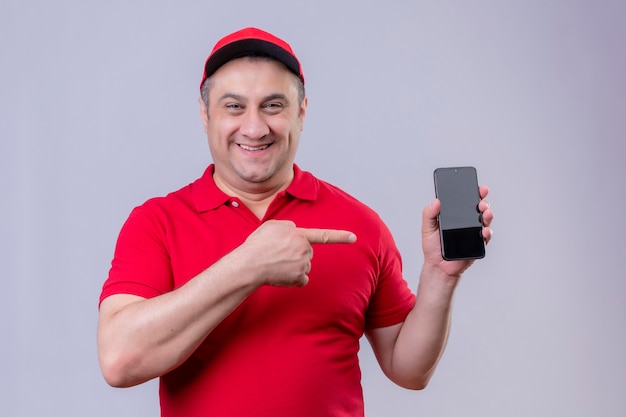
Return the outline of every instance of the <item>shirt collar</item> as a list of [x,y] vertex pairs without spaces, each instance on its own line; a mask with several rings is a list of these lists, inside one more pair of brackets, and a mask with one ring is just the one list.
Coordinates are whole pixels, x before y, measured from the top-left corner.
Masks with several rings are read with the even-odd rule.
[[[213,180],[214,164],[210,164],[201,177],[191,184],[191,193],[195,207],[198,212],[210,211],[232,200],[232,198],[219,189]],[[319,185],[314,177],[311,173],[303,171],[294,163],[294,177],[290,185],[283,191],[279,194],[286,193],[297,199],[312,201],[316,199],[319,191]]]

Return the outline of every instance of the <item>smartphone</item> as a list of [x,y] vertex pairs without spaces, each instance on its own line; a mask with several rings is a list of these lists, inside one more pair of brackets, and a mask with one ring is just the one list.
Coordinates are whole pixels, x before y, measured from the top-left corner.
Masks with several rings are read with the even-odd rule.
[[467,166],[465,167],[456,167],[438,168],[434,171],[435,195],[441,202],[441,207],[438,219],[439,223],[442,253],[444,260],[477,259],[485,257],[485,245],[482,233],[483,226],[480,212],[478,206],[480,199],[476,168]]

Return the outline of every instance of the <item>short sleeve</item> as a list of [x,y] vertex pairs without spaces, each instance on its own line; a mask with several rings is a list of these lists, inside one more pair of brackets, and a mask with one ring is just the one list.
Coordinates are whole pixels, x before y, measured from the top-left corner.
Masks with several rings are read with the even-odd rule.
[[169,254],[165,242],[165,236],[166,232],[157,210],[149,202],[134,209],[122,227],[117,242],[108,278],[104,284],[100,298],[100,302],[110,295],[123,293],[149,298],[171,291],[173,287],[173,276]]
[[381,230],[379,252],[379,264],[380,270],[375,291],[370,303],[366,316],[366,328],[370,329],[390,326],[403,322],[415,304],[415,296],[408,286],[402,272],[402,258],[389,230],[383,223]]

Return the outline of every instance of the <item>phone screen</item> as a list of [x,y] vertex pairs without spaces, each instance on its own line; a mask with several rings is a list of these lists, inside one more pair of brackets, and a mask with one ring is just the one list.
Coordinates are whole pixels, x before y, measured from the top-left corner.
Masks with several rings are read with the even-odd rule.
[[472,167],[454,167],[450,168],[439,168],[434,171],[434,178],[436,196],[441,200],[441,208],[438,220],[440,229],[442,252],[443,258],[447,260],[468,259],[476,259],[485,257],[485,248],[482,230],[481,214],[477,206],[480,201],[476,169]]

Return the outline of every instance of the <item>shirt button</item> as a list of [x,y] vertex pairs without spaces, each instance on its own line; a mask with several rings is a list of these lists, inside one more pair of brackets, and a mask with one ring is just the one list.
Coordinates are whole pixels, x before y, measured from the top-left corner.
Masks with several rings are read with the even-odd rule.
[[232,200],[231,205],[236,208],[239,207],[239,203],[237,201],[233,201]]

